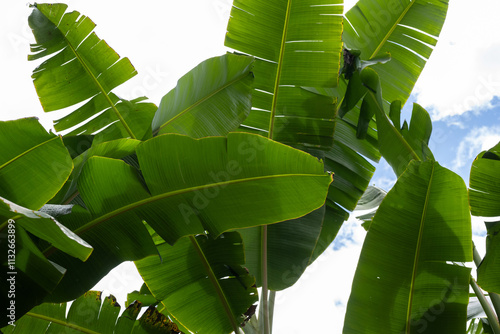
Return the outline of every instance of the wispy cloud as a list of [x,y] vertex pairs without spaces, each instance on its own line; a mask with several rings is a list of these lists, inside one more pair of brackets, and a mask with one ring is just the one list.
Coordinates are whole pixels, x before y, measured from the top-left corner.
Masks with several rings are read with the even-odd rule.
[[490,127],[485,126],[481,127],[477,127],[472,129],[459,144],[452,168],[456,171],[465,166],[470,166],[473,160],[481,151],[489,149],[495,145],[500,141],[500,126],[492,126]]
[[[500,45],[499,39],[494,37],[494,31],[500,31],[500,21],[496,15],[500,10],[500,3],[496,0],[483,0],[479,6],[470,6],[470,2],[462,1],[454,1],[450,2],[447,20],[441,34],[439,42],[415,87],[417,102],[430,111],[433,119],[441,119],[449,116],[462,114],[468,111],[475,112],[493,107],[492,99],[496,96],[500,96]],[[464,20],[464,18],[476,18],[471,20]]]

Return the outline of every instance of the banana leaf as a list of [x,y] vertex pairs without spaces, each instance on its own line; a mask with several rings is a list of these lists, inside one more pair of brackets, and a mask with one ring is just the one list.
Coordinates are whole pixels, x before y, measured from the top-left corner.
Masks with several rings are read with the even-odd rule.
[[310,147],[327,149],[332,145],[335,112],[332,99],[306,90],[300,87],[333,87],[337,85],[340,62],[343,5],[341,1],[327,1],[323,0],[295,2],[284,0],[269,2],[236,0],[233,4],[227,29],[225,45],[238,51],[257,57],[253,71],[255,75],[255,87],[251,113],[242,126],[242,131],[253,131],[275,140],[295,146]]
[[273,223],[298,217],[320,207],[324,202],[331,176],[323,171],[323,164],[316,158],[300,151],[256,135],[241,133],[231,133],[226,137],[209,137],[196,140],[185,136],[173,134],[157,136],[139,145],[136,150],[141,172],[122,161],[103,157],[91,157],[84,166],[78,182],[79,193],[88,210],[75,206],[72,214],[60,218],[61,222],[94,247],[94,254],[83,264],[49,247],[44,251],[51,259],[68,269],[66,275],[47,301],[65,301],[78,296],[90,288],[113,267],[126,260],[137,260],[157,253],[143,222],[144,220],[165,240],[171,244],[183,236],[208,232],[214,237],[227,230]]
[[179,79],[176,87],[163,97],[152,122],[153,134],[177,133],[187,135],[194,138],[199,138],[209,136],[225,135],[229,132],[236,130],[248,115],[250,111],[253,85],[253,75],[251,71],[254,61],[253,57],[231,54],[227,54],[223,56],[211,58],[203,62]]
[[456,333],[465,332],[466,327],[470,269],[450,262],[472,262],[472,238],[470,218],[467,205],[467,194],[464,181],[457,175],[431,160],[427,161],[412,161],[382,202],[373,220],[364,243],[356,271],[348,304],[343,333]]
[[139,272],[146,282],[154,297],[162,302],[170,314],[192,332],[201,333],[228,333],[232,331],[237,331],[244,318],[243,314],[258,300],[254,277],[249,275],[247,271],[242,266],[245,261],[242,239],[238,232],[229,232],[221,235],[216,239],[203,235],[182,238],[173,247],[164,241],[157,242],[160,257],[149,257],[136,262]]
[[[2,284],[0,289],[1,293],[0,304],[6,310],[14,301],[14,310],[18,315],[23,314],[36,304],[41,302],[46,295],[52,292],[59,283],[67,270],[60,265],[50,261],[44,256],[37,245],[41,239],[80,261],[86,261],[93,250],[91,246],[52,217],[44,212],[29,210],[0,197],[0,249],[5,256],[1,264],[1,280],[7,284]],[[8,318],[3,317],[0,324],[5,324]]]
[[[110,91],[138,74],[127,58],[122,58],[93,32],[95,25],[89,18],[75,11],[66,13],[67,4],[33,4],[33,10],[28,21],[37,43],[32,45],[28,61],[47,57],[34,71],[32,76],[36,90],[44,111],[48,112],[74,106],[85,101],[83,105],[66,116],[56,121],[54,127],[58,132],[77,126],[70,134],[91,134],[103,129],[104,131],[98,135],[103,141],[120,138],[124,136],[136,139],[142,139],[151,135],[150,124],[156,108],[152,103],[143,103],[143,97],[130,101],[122,100]],[[95,116],[90,122],[82,123]]]
[[112,294],[102,300],[100,291],[89,291],[74,301],[69,308],[66,303],[57,304],[45,303],[36,307],[12,324],[2,328],[3,334],[29,333],[33,334],[60,333],[118,334],[179,334],[177,325],[165,316],[158,312],[155,307],[151,307],[137,320],[141,307],[141,302],[134,302],[126,308],[121,316],[118,316],[121,308]]
[[[225,45],[243,53],[256,57],[254,68],[255,79],[251,113],[241,126],[240,131],[256,133],[304,150],[323,159],[324,151],[332,147],[335,124],[335,99],[320,93],[315,89],[332,89],[337,85],[340,62],[343,4],[339,1],[306,1],[301,3],[281,0],[272,2],[250,1],[234,1],[227,30]],[[264,254],[260,230],[240,230],[245,241],[246,253],[249,268],[257,278],[257,285],[261,284],[261,262],[264,255],[269,261],[269,273],[267,279],[272,290],[281,290],[295,283],[310,262],[319,240],[327,209],[325,205],[316,212],[300,218],[268,227],[268,252]],[[287,274],[287,280],[282,280],[283,274]],[[336,222],[336,228],[341,226]],[[297,247],[298,240],[301,246]]]
[[[500,210],[498,205],[500,198],[499,176],[498,172],[500,165],[500,143],[489,150],[481,152],[476,158],[472,164],[470,177],[469,200],[472,215],[483,217],[496,217],[500,216]],[[500,274],[500,222],[485,222],[487,230],[486,245],[486,254],[477,270],[477,282],[484,290],[496,293],[500,293],[500,284],[498,278]]]
[[345,14],[345,18],[343,40],[347,48],[360,51],[360,58],[366,61],[388,54],[392,57],[390,61],[382,64],[375,64],[370,67],[377,72],[381,78],[384,104],[383,109],[388,108],[388,104],[398,99],[405,104],[420,74],[436,45],[447,14],[448,0],[361,0]]
[[21,206],[34,210],[38,210],[58,192],[67,180],[73,168],[72,160],[60,137],[46,131],[36,118],[26,118],[13,121],[0,121],[0,143],[2,147],[2,153],[0,157],[0,196],[5,198]]

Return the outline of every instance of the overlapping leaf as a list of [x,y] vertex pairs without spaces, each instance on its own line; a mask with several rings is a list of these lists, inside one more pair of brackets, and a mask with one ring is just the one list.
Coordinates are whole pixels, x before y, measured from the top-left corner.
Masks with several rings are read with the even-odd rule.
[[[106,140],[119,138],[124,136],[140,139],[151,134],[149,126],[156,107],[149,103],[141,103],[142,99],[130,101],[122,100],[115,95],[111,91],[138,73],[127,58],[122,58],[93,32],[95,25],[89,18],[75,11],[66,13],[67,4],[35,4],[29,22],[37,43],[30,46],[33,54],[27,58],[33,60],[48,57],[43,63],[36,68],[32,76],[42,106],[46,112],[73,106],[87,100],[85,104],[62,119],[55,121],[55,129],[59,131],[81,125],[72,132],[90,134],[105,128],[104,136]],[[89,123],[81,124],[97,115]]]
[[456,333],[465,331],[468,297],[469,268],[451,264],[450,261],[465,262],[472,260],[472,249],[470,217],[467,206],[467,194],[465,185],[460,177],[432,161],[412,161],[382,202],[374,218],[364,244],[356,272],[345,318],[344,333]]

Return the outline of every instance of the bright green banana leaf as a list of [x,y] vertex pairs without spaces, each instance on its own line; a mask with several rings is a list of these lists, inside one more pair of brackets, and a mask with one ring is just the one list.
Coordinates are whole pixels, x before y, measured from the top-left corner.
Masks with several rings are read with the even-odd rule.
[[244,318],[243,314],[258,300],[254,277],[249,275],[242,266],[245,262],[245,258],[241,236],[236,232],[229,232],[221,235],[216,239],[205,235],[193,236],[182,238],[173,246],[163,241],[158,244],[160,257],[149,257],[136,262],[138,270],[156,299],[161,300],[169,312],[184,326],[194,333],[228,333],[232,331],[237,331]]
[[[78,103],[88,100],[84,105],[60,120],[55,121],[55,129],[59,131],[80,125],[74,132],[91,134],[101,129],[107,128],[100,136],[104,136],[106,140],[119,138],[124,136],[140,139],[151,134],[150,124],[156,107],[149,103],[140,103],[142,99],[130,101],[122,100],[110,92],[111,90],[138,74],[127,58],[122,58],[93,32],[95,25],[89,18],[75,11],[66,13],[67,4],[35,4],[28,21],[37,43],[31,45],[32,54],[27,59],[34,60],[49,56],[42,64],[35,69],[32,78],[43,109],[47,112],[73,106]],[[83,125],[80,124],[96,114],[100,114],[90,122]]]
[[127,307],[120,317],[119,313],[121,308],[112,295],[101,300],[101,292],[95,291],[89,291],[74,301],[71,305],[67,314],[67,303],[58,304],[44,303],[34,308],[18,320],[12,325],[2,328],[4,334],[28,333],[33,334],[57,333],[120,334],[178,334],[177,325],[159,312],[152,306],[137,320],[141,307],[141,302],[136,302]]
[[332,180],[331,175],[324,172],[323,165],[316,157],[257,135],[241,133],[231,133],[226,137],[209,137],[197,140],[186,136],[171,134],[157,136],[139,145],[136,151],[142,175],[133,167],[122,161],[103,157],[92,157],[85,163],[78,182],[78,189],[88,211],[75,206],[72,214],[59,218],[64,224],[94,247],[94,253],[86,263],[80,263],[59,252],[52,254],[53,250],[47,249],[51,259],[67,268],[68,272],[49,300],[53,301],[70,300],[90,288],[113,267],[126,260],[135,260],[157,253],[142,222],[146,221],[161,237],[171,244],[183,236],[203,233],[207,231],[214,236],[231,229],[269,224],[302,216],[323,205],[328,187]]
[[71,158],[60,137],[46,131],[36,118],[26,118],[13,121],[0,121],[0,143],[2,147],[2,153],[0,157],[0,196],[4,197],[17,204],[30,209],[38,210],[58,192],[67,180],[73,168]]
[[391,54],[391,60],[384,64],[376,64],[371,67],[381,76],[384,103],[390,103],[398,99],[404,104],[408,98],[422,70],[430,56],[443,26],[448,8],[448,0],[361,0],[346,13],[346,22],[344,26],[343,40],[347,48],[361,51],[361,59],[368,60],[387,54]]
[[225,135],[229,132],[236,130],[248,115],[252,105],[251,101],[253,84],[252,66],[254,61],[253,57],[231,54],[227,54],[206,60],[182,77],[178,82],[176,87],[163,97],[152,123],[152,127],[155,134],[174,133],[184,134],[196,138],[210,136]]
[[354,279],[350,298],[348,304],[343,333],[385,333],[464,333],[466,325],[470,269],[450,262],[465,262],[472,261],[472,239],[470,217],[467,207],[467,192],[463,180],[457,175],[433,161],[412,161],[382,202],[373,220],[363,246]]
[[255,75],[255,87],[252,104],[253,110],[242,126],[242,131],[253,131],[275,140],[295,146],[312,147],[327,149],[332,145],[335,112],[332,98],[308,91],[300,87],[333,87],[337,85],[340,60],[343,1],[308,0],[299,2],[284,0],[268,2],[253,0],[236,0],[233,4],[226,34],[225,45],[238,51],[257,57],[253,71]]
[[[499,185],[500,179],[498,172],[500,167],[500,143],[491,149],[480,153],[473,162],[471,170],[470,178],[469,201],[472,215],[484,217],[496,217],[500,216],[500,209],[499,205],[500,197],[500,189]],[[500,293],[500,284],[499,280],[500,274],[500,222],[486,222],[487,233],[486,246],[486,254],[477,271],[478,276],[477,283],[485,290],[491,292]]]

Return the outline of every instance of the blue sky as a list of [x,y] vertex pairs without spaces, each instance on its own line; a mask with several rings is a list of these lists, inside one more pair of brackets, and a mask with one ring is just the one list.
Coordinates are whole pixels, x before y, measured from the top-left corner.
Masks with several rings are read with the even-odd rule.
[[[411,103],[416,102],[428,110],[433,120],[433,134],[429,143],[436,159],[444,166],[458,173],[467,183],[471,162],[480,151],[491,147],[500,140],[500,21],[497,17],[500,7],[498,0],[479,0],[474,2],[452,1],[446,22],[437,47],[417,83],[413,94],[405,107],[402,117],[410,120]],[[129,57],[140,74],[118,89],[118,94],[126,98],[146,95],[157,105],[162,96],[175,86],[177,79],[206,58],[223,54],[227,50],[222,46],[232,0],[141,1],[122,1],[68,0],[69,7],[89,16],[97,25],[96,33],[110,44],[120,55]],[[344,314],[359,253],[366,233],[353,214],[344,225],[335,244],[309,268],[295,286],[277,295],[274,334],[302,333],[304,323],[311,332],[341,333]],[[0,12],[0,61],[4,65],[0,79],[0,121],[36,115],[47,128],[51,128],[51,120],[60,117],[65,111],[43,114],[30,78],[34,65],[25,61],[32,35],[26,23],[30,11],[25,2],[14,1],[4,4],[7,8]],[[141,281],[131,264],[123,264],[96,287],[114,295],[121,301],[126,293],[139,288]],[[387,190],[395,183],[395,177],[390,167],[382,161],[371,183]],[[484,251],[484,229],[481,219],[475,219],[473,225],[476,244]],[[351,7],[354,1],[346,1],[346,7]]]

